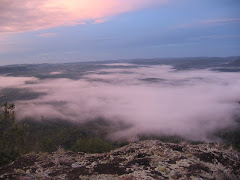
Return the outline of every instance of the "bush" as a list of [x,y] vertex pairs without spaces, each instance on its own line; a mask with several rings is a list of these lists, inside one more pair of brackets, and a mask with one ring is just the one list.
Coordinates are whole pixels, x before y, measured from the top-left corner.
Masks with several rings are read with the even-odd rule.
[[33,120],[22,122],[16,122],[15,119],[14,105],[6,103],[0,106],[0,166],[15,160],[19,155],[34,151],[35,152],[52,152],[56,150],[58,146],[60,146],[66,149],[70,149],[76,152],[96,153],[100,153],[107,152],[117,147],[110,142],[104,141],[104,135],[108,130],[108,125],[102,127],[99,121],[80,124],[73,124],[68,122],[62,121],[46,121],[37,122]]
[[112,143],[104,141],[105,140],[95,137],[94,138],[82,139],[78,139],[74,146],[72,148],[73,151],[77,152],[94,153],[99,153],[108,152],[113,149],[115,149],[115,147]]
[[26,146],[27,126],[23,124],[16,123],[15,120],[14,105],[12,104],[4,103],[0,108],[0,163],[1,165],[7,163],[12,160],[13,160],[18,156],[23,153],[27,152]]
[[18,152],[14,151],[7,151],[3,152],[5,151],[0,151],[0,166],[3,165],[4,165],[16,159],[20,154]]

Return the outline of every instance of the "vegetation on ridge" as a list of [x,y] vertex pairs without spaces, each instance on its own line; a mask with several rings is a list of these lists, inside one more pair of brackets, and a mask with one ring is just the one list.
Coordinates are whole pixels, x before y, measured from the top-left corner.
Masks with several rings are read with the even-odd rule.
[[18,156],[23,153],[27,151],[26,147],[27,133],[27,125],[23,124],[20,124],[15,122],[14,106],[15,105],[6,103],[1,107],[0,112],[0,165],[1,165],[8,162],[8,161],[13,160]]
[[[19,156],[26,153],[35,152],[53,152],[57,150],[59,146],[65,149],[77,152],[96,153],[103,153],[119,147],[126,144],[126,142],[111,142],[106,138],[109,133],[122,129],[127,128],[125,124],[111,124],[110,122],[100,118],[94,121],[90,121],[79,124],[58,120],[47,120],[43,119],[40,121],[35,121],[31,119],[16,123],[14,109],[14,105],[6,103],[0,107],[0,166],[15,160]],[[221,138],[225,144],[234,146],[239,152],[240,148],[240,130],[240,121],[237,119],[238,126],[233,129],[227,129],[216,132],[216,136]],[[181,137],[172,137],[164,136],[160,137],[146,136],[140,136],[140,139],[159,139],[166,142],[179,142],[183,140]]]
[[40,122],[30,120],[22,122],[16,122],[15,117],[14,109],[14,105],[6,103],[0,107],[0,166],[5,164],[13,160],[17,157],[23,154],[31,152],[51,152],[56,151],[59,146],[63,147],[64,149],[78,152],[95,153],[100,153],[107,152],[119,146],[119,144],[113,144],[112,142],[105,140],[106,132],[108,129],[108,124],[103,122],[102,120],[97,120],[93,122],[89,122],[81,124],[74,124],[61,121],[56,122],[43,120]]

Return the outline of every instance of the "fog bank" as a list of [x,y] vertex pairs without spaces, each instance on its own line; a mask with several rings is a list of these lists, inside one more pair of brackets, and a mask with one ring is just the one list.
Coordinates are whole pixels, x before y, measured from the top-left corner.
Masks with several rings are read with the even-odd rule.
[[[0,90],[9,86],[19,88],[29,89],[29,91],[45,93],[37,99],[16,101],[17,118],[22,119],[29,117],[39,120],[41,116],[50,119],[60,119],[78,122],[82,122],[101,117],[111,121],[122,121],[133,126],[129,129],[116,132],[110,136],[113,138],[126,138],[137,134],[156,135],[176,135],[193,140],[203,140],[207,141],[211,140],[211,134],[217,130],[235,125],[235,118],[240,115],[240,106],[238,102],[240,101],[240,73],[232,73],[217,72],[206,69],[204,70],[197,70],[177,71],[170,66],[141,66],[137,68],[129,66],[128,68],[107,68],[89,72],[78,80],[73,80],[64,78],[39,80],[35,78],[0,77]],[[35,83],[24,83],[32,80]]]

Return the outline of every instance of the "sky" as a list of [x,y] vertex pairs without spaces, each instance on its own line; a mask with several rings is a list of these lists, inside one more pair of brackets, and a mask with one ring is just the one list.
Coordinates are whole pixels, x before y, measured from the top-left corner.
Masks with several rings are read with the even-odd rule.
[[87,0],[43,0],[0,0],[0,65],[32,63],[52,63],[75,62],[106,60],[114,60],[138,58],[176,57],[209,56],[240,56],[240,14],[238,11],[240,7],[240,0]]

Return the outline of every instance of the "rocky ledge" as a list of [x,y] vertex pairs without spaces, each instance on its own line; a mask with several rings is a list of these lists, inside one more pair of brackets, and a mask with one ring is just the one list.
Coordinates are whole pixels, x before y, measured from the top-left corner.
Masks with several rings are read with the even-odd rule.
[[125,180],[133,180],[144,179],[148,180],[153,179],[190,179],[207,180],[211,179],[224,180],[236,180],[240,179],[240,154],[232,149],[227,149],[216,144],[205,144],[193,145],[186,143],[175,144],[173,143],[165,143],[154,140],[146,140],[133,143],[107,153],[99,154],[91,154],[67,152],[62,149],[60,149],[56,152],[48,154],[46,153],[24,155],[15,161],[6,166],[0,168],[0,179],[17,179],[21,180],[48,179],[69,179],[73,180],[78,179],[94,179]]

